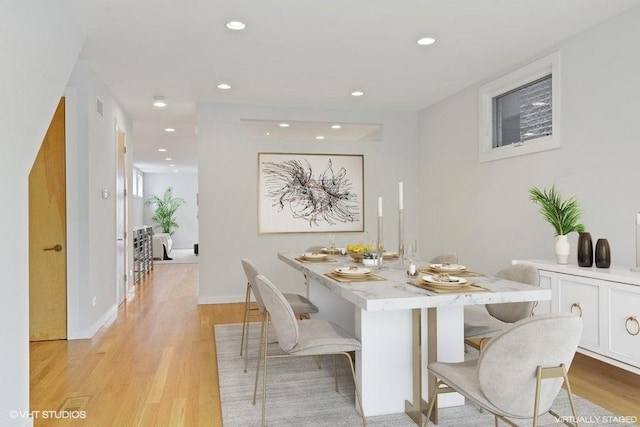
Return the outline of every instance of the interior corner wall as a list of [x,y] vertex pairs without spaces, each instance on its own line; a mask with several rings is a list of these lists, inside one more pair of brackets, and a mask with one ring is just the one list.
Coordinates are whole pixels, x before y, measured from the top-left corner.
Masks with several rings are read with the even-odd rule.
[[[117,156],[116,126],[125,133],[127,145],[132,145],[132,126],[129,118],[105,85],[100,81],[86,61],[79,60],[69,81],[67,91],[75,94],[76,104],[69,109],[75,112],[76,119],[67,135],[67,158],[68,272],[68,339],[90,338],[117,309],[116,290],[116,163]],[[96,112],[96,97],[103,103],[103,113],[100,117]],[[126,174],[130,176],[132,167],[128,161]],[[103,198],[103,190],[108,191],[109,197]]]
[[[637,41],[640,37],[640,7],[636,7],[560,44],[557,49],[561,54],[561,149],[484,163],[478,163],[478,87],[486,81],[466,89],[420,112],[420,182],[421,242],[430,252],[457,251],[461,262],[485,273],[493,273],[515,259],[535,258],[554,259],[554,232],[528,197],[528,189],[533,186],[549,188],[554,183],[564,197],[575,196],[583,211],[582,221],[594,239],[607,238],[611,245],[613,265],[630,266],[634,263],[635,218],[640,209],[640,167],[640,128],[637,123],[640,110],[640,56],[628,54],[637,50]],[[576,232],[570,236],[572,247],[571,260],[576,263]]]
[[[198,186],[198,175],[193,173],[144,173],[144,193],[143,200],[147,200],[152,195],[163,196],[164,192],[168,187],[172,187],[174,197],[180,197],[184,199],[186,203],[180,207],[176,213],[176,221],[179,226],[172,236],[173,248],[180,249],[193,249],[193,245],[198,242],[198,208],[197,204]],[[154,226],[158,224],[151,220],[155,209],[153,206],[143,205],[144,211],[143,221],[145,225],[153,225],[155,234],[162,231]]]
[[71,17],[57,0],[37,0],[26,2],[19,0],[10,0],[0,3],[0,17],[2,32],[0,39],[1,63],[0,91],[4,99],[0,106],[0,142],[4,155],[0,157],[0,178],[4,184],[1,197],[12,209],[1,209],[0,218],[3,224],[3,240],[11,243],[0,246],[0,265],[3,283],[0,300],[0,323],[4,326],[0,331],[3,352],[0,364],[0,426],[32,426],[33,419],[28,418],[29,404],[29,291],[28,256],[28,175],[82,45],[83,37]]
[[[210,303],[244,301],[246,281],[240,262],[241,258],[249,258],[284,291],[303,292],[301,275],[277,259],[277,252],[299,252],[312,245],[326,245],[329,233],[258,234],[258,164],[258,152],[364,154],[364,168],[365,236],[360,233],[337,233],[336,244],[343,246],[351,242],[360,242],[363,238],[371,242],[376,239],[377,194],[384,196],[385,245],[390,248],[397,247],[397,229],[398,181],[404,181],[405,223],[406,236],[418,236],[418,203],[417,114],[413,112],[401,112],[286,108],[239,105],[200,104],[198,108],[198,137],[200,218],[199,267],[199,303]],[[241,127],[241,119],[369,123],[382,123],[382,140],[370,142],[301,141],[259,140],[249,138]]]

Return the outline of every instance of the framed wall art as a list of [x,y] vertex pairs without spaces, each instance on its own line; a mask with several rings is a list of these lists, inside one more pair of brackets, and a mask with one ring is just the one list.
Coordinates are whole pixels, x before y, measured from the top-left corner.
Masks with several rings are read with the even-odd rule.
[[338,154],[300,154],[278,153],[258,153],[259,198],[258,207],[259,233],[333,232],[364,232],[363,208],[364,204],[364,155]]

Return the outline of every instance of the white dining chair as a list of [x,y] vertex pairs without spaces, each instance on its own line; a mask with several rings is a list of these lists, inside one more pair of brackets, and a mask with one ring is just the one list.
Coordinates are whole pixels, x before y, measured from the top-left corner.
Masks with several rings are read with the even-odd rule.
[[[464,335],[466,344],[479,349],[482,343],[488,338],[519,320],[532,316],[536,302],[532,301],[521,302],[466,306],[464,310]],[[495,277],[501,278],[534,286],[539,286],[539,274],[537,269],[531,265],[521,264],[515,264],[496,272]]]
[[434,362],[428,365],[428,371],[437,378],[435,389],[430,398],[424,427],[428,425],[439,394],[457,391],[473,404],[493,414],[496,427],[499,419],[516,426],[510,419],[533,419],[533,426],[537,427],[539,416],[549,412],[567,425],[573,425],[566,421],[569,417],[562,417],[550,410],[564,382],[566,388],[574,421],[578,418],[567,374],[579,343],[583,326],[581,318],[570,313],[555,313],[526,318],[515,323],[492,338],[480,354],[478,359],[457,363]]
[[456,264],[458,261],[458,257],[456,253],[451,252],[447,252],[436,256],[432,258],[429,262],[433,264]]
[[[261,425],[265,426],[266,418],[267,384],[267,360],[273,358],[305,356],[342,355],[348,361],[355,387],[355,397],[359,407],[363,426],[367,426],[361,399],[356,379],[353,362],[349,353],[361,349],[361,343],[338,325],[327,320],[313,319],[298,321],[291,306],[278,288],[263,275],[259,275],[256,279],[257,290],[265,306],[267,322],[271,321],[277,337],[278,345],[285,354],[269,354],[269,328],[263,323],[264,331],[256,373],[253,404],[256,403],[257,388],[261,360],[263,365],[262,394],[262,417]],[[334,359],[334,371],[336,378],[336,392],[338,387],[337,372]]]
[[[260,314],[262,323],[264,319],[265,308],[256,287],[256,278],[260,273],[256,266],[248,259],[242,259],[241,261],[247,280],[246,293],[244,309],[244,316],[241,340],[240,356],[244,355],[244,372],[247,372],[248,358],[249,316],[251,309],[251,293],[255,296],[257,308],[256,309]],[[284,297],[291,306],[293,311],[296,315],[306,317],[310,314],[318,312],[318,307],[305,297],[301,295],[293,293],[284,293]]]

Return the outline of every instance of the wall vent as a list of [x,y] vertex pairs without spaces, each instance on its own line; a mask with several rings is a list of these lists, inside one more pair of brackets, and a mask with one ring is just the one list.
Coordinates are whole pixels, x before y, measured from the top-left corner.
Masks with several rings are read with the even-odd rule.
[[103,104],[102,100],[96,97],[96,113],[101,119],[103,116]]

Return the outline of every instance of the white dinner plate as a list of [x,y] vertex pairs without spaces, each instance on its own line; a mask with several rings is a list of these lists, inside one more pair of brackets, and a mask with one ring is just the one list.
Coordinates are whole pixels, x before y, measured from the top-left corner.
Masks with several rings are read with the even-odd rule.
[[342,267],[334,269],[335,273],[342,276],[353,277],[362,277],[367,275],[371,273],[371,269],[367,268],[359,267]]
[[430,264],[430,268],[436,271],[443,272],[457,272],[466,270],[467,268],[466,266],[458,264]]
[[449,277],[449,281],[442,281],[436,280],[435,276],[428,275],[422,277],[423,281],[428,284],[432,284],[441,287],[457,287],[464,286],[467,282],[467,280],[463,278],[451,276]]
[[311,254],[303,254],[301,257],[302,259],[310,261],[318,261],[326,259],[328,255],[327,254],[319,253],[315,253]]

